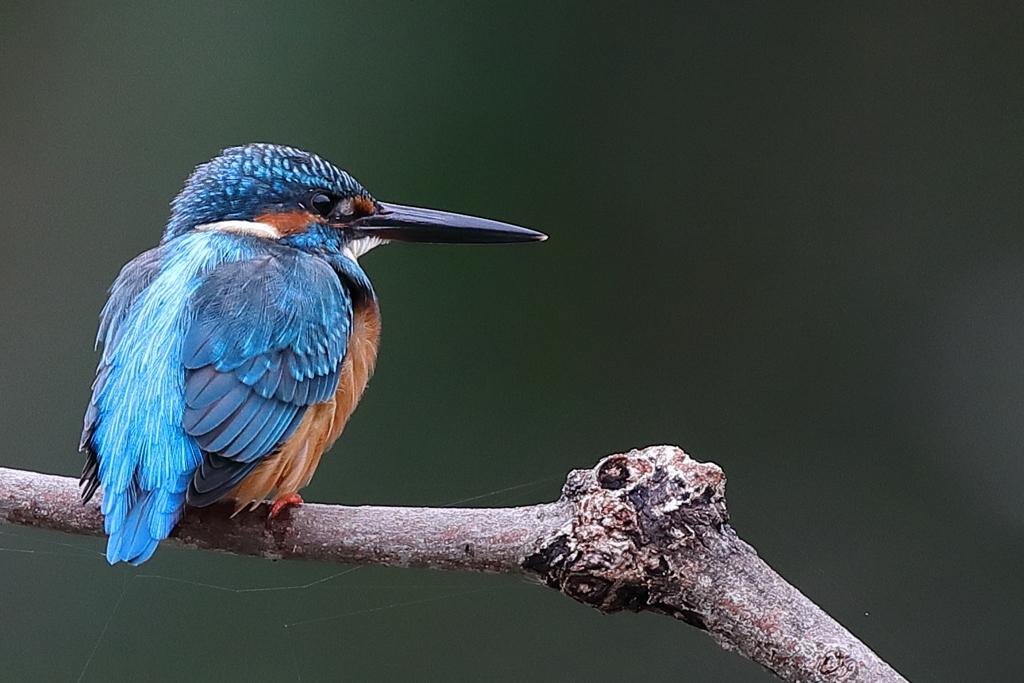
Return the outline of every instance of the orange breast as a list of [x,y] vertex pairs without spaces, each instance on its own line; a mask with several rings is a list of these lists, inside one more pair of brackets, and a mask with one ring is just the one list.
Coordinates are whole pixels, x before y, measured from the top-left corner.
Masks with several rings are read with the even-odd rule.
[[230,493],[238,510],[250,503],[254,506],[276,491],[274,498],[278,500],[296,493],[310,481],[318,465],[323,452],[331,447],[339,436],[361,397],[375,366],[380,333],[380,317],[376,302],[371,299],[355,309],[353,316],[353,328],[343,362],[336,393],[330,401],[310,406],[293,435],[265,460]]

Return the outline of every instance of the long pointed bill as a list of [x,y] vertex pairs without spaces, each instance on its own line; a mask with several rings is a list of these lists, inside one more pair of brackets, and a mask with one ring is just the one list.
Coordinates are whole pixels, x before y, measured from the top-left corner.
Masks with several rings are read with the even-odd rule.
[[350,225],[360,233],[386,240],[432,243],[506,243],[540,241],[548,239],[545,234],[510,224],[486,219],[429,209],[382,203],[378,204],[384,211],[357,219]]

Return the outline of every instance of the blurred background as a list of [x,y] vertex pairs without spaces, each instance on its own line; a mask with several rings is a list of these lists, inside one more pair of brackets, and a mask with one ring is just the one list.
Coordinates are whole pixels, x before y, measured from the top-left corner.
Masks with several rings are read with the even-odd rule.
[[[122,264],[158,242],[170,202],[193,167],[230,145],[267,140],[313,150],[351,172],[379,199],[493,217],[550,233],[545,244],[486,248],[392,244],[363,258],[383,305],[384,333],[378,372],[348,429],[304,493],[306,500],[338,503],[515,505],[554,500],[567,472],[632,447],[669,442],[725,468],[734,526],[777,570],[913,681],[1008,680],[1019,675],[1024,547],[1024,18],[1017,3],[426,2],[373,1],[265,3],[3,2],[0,6],[0,465],[77,476],[79,431],[97,358],[91,347],[105,293]],[[510,577],[277,562],[163,548],[141,568],[106,565],[100,540],[0,527],[0,681],[620,681],[641,672],[651,680],[766,682],[773,676],[681,623],[650,615],[605,616],[529,582]]]

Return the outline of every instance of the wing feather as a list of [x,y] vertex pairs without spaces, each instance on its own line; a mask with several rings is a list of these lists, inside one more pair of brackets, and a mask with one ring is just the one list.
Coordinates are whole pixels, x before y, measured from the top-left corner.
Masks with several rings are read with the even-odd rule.
[[194,474],[186,497],[189,505],[207,505],[223,497],[292,434],[310,405],[328,400],[335,392],[351,326],[352,300],[335,272],[323,260],[283,247],[259,258],[225,263],[209,274],[193,296],[193,319],[185,338],[182,356],[186,368],[184,430],[195,438],[204,453],[201,465]]
[[[245,428],[252,424],[260,425],[259,417],[262,413],[269,417],[270,412],[268,402],[260,397],[255,397],[238,407],[230,417],[219,425],[205,434],[204,438],[208,441],[203,450],[225,454],[230,457],[229,448]],[[266,421],[266,417],[262,421],[263,425]]]

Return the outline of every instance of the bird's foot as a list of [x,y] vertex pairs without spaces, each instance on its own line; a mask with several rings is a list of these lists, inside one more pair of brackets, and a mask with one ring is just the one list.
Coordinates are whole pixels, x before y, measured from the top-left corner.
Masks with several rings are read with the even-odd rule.
[[292,505],[298,505],[304,502],[301,496],[295,492],[284,496],[275,498],[272,504],[268,519],[269,520],[276,518],[281,511],[286,507]]

